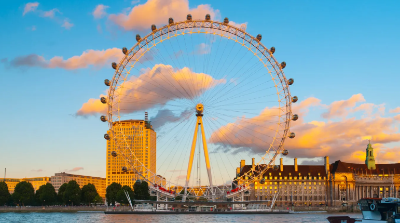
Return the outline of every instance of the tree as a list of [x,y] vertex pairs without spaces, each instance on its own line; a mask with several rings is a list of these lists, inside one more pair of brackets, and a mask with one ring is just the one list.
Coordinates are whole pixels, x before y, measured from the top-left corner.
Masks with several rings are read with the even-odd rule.
[[38,190],[36,192],[36,198],[38,199],[38,203],[40,204],[47,205],[53,204],[57,199],[57,195],[53,186],[51,183],[47,183],[44,185],[40,186]]
[[82,189],[82,201],[84,201],[88,205],[94,201],[94,199],[98,194],[97,189],[96,191],[95,185],[89,183],[89,184],[83,186]]
[[93,201],[93,202],[95,205],[99,203],[103,203],[103,201],[102,197],[99,197],[101,196],[97,194]]
[[137,200],[148,200],[150,197],[148,183],[144,181],[140,182],[141,181],[136,181],[134,185],[134,199]]
[[68,182],[68,183],[64,193],[63,200],[65,203],[79,205],[81,200],[81,190],[78,183],[74,180],[72,180]]
[[116,201],[122,204],[129,204],[129,202],[126,196],[125,191],[129,193],[128,194],[132,202],[133,196],[134,198],[134,193],[132,189],[128,186],[127,187],[126,185],[122,187],[121,190],[118,191],[116,197]]
[[118,191],[121,190],[122,186],[120,184],[113,182],[113,183],[109,185],[106,189],[106,195],[107,203],[110,204],[115,205],[115,203]]
[[34,200],[34,189],[31,183],[30,182],[22,181],[23,182],[19,182],[15,187],[14,192],[12,195],[13,200],[18,204],[20,205],[22,204],[23,206],[32,204]]
[[57,199],[59,203],[65,204],[63,197],[64,197],[64,194],[68,184],[66,183],[65,183],[61,185],[58,191]]
[[4,182],[0,182],[0,206],[2,206],[8,203],[9,200],[11,195],[10,194],[8,190],[8,187],[6,183]]

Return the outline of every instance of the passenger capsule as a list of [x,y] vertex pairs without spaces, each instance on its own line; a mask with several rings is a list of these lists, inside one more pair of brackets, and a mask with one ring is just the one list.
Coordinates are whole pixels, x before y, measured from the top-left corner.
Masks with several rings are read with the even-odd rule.
[[271,54],[274,54],[275,50],[275,47],[271,47],[270,50]]
[[104,134],[104,138],[107,140],[110,140],[110,136],[108,134]]
[[127,172],[127,167],[123,166],[122,168],[122,172]]
[[295,95],[292,99],[292,103],[294,103],[298,101],[298,97],[296,96]]
[[187,15],[187,20],[190,21],[192,21],[192,15],[190,14]]
[[114,151],[112,151],[111,155],[114,157],[118,156],[116,155],[118,154]]
[[106,122],[107,121],[107,117],[103,115],[100,117],[100,119],[102,122]]
[[279,170],[280,166],[279,168],[279,165],[274,165],[273,169],[276,171]]
[[292,119],[294,121],[298,120],[298,115],[297,114],[293,114]]
[[282,153],[282,155],[287,156],[289,154],[288,150],[283,150]]
[[114,61],[112,64],[112,68],[115,69],[117,68],[117,65]]
[[292,85],[294,83],[294,79],[292,78],[291,77],[288,81],[288,85]]
[[260,35],[259,33],[256,38],[257,38],[258,41],[261,41],[262,37],[261,33]]
[[210,14],[208,14],[205,16],[205,20],[208,20],[206,21],[211,20],[211,18]]
[[100,100],[103,104],[106,104],[107,103],[107,99],[105,97],[101,97]]
[[169,18],[168,22],[169,22],[170,25],[174,23],[174,22],[173,18]]
[[125,47],[123,47],[122,50],[123,54],[127,55],[126,54],[128,53],[128,49]]
[[292,132],[289,134],[289,138],[295,138],[295,134],[296,133]]
[[106,80],[105,78],[104,83],[106,86],[110,86],[110,82],[107,78]]
[[286,66],[286,62],[282,62],[281,64],[281,68],[284,69]]
[[154,32],[156,29],[156,25],[154,24],[152,25],[151,26],[151,30]]
[[224,23],[227,24],[229,23],[229,21],[228,17],[225,17],[224,19]]
[[136,36],[136,40],[139,42],[141,39],[141,37],[138,33]]
[[265,183],[265,179],[264,177],[261,181],[260,179],[260,184],[264,184]]

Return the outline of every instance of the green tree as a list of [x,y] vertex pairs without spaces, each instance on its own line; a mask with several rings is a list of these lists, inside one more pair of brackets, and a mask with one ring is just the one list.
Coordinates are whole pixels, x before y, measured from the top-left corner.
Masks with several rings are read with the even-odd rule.
[[137,200],[148,200],[150,197],[148,183],[144,181],[136,181],[134,185],[134,199]]
[[22,181],[17,184],[12,195],[13,200],[18,204],[23,206],[32,204],[34,201],[34,189],[31,183],[30,182]]
[[99,197],[101,196],[97,194],[93,201],[93,202],[95,205],[99,203],[101,203],[99,204],[103,203],[103,201],[102,197]]
[[68,184],[66,183],[65,183],[61,185],[58,191],[57,200],[60,204],[65,204],[64,200],[63,197],[64,199],[64,194]]
[[123,186],[117,193],[116,197],[116,201],[122,204],[129,204],[129,202],[126,196],[124,191],[128,192],[128,194],[131,200],[131,202],[134,197],[134,193],[132,189],[128,186]]
[[47,183],[44,185],[40,186],[38,190],[36,192],[36,197],[38,201],[38,204],[47,205],[53,204],[57,199],[57,195],[53,186],[51,183]]
[[95,185],[89,183],[89,184],[83,186],[82,189],[82,201],[84,201],[88,205],[94,201],[94,199],[98,194],[97,189],[96,191]]
[[120,184],[113,182],[113,183],[109,185],[106,189],[106,197],[108,205],[113,204],[111,205],[115,205],[115,203],[118,191],[121,190],[122,186]]
[[8,190],[8,187],[6,183],[4,182],[0,182],[0,206],[2,206],[8,203],[9,200],[11,195],[10,194]]
[[64,202],[73,205],[79,205],[81,200],[81,190],[78,183],[74,180],[72,180],[68,182],[68,183],[64,193],[63,200]]

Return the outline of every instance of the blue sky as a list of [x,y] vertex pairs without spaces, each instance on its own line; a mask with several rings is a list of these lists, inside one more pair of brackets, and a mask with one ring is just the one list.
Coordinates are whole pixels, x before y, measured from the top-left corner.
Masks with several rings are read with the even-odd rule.
[[[143,0],[134,4],[130,1],[39,1],[36,10],[23,14],[27,1],[7,1],[0,9],[0,61],[0,72],[3,85],[2,102],[0,113],[3,119],[0,137],[0,147],[3,154],[0,158],[0,168],[7,168],[9,177],[49,176],[59,171],[67,171],[77,167],[84,167],[74,173],[105,177],[105,142],[102,137],[108,126],[98,120],[98,116],[76,117],[76,113],[89,98],[96,98],[106,90],[102,82],[106,78],[112,79],[113,71],[108,64],[78,69],[47,68],[39,66],[17,66],[11,62],[16,58],[32,54],[41,56],[48,60],[56,56],[66,59],[78,55],[87,50],[104,50],[112,48],[132,47],[136,42],[134,38],[137,33],[146,34],[149,30],[126,30],[109,19],[108,15],[122,13],[125,9],[128,13],[133,7],[147,3]],[[274,46],[277,50],[274,56],[280,61],[286,61],[288,65],[285,69],[286,76],[295,78],[295,83],[291,88],[292,94],[298,96],[300,101],[313,97],[320,99],[324,105],[330,105],[333,101],[346,100],[356,94],[362,94],[366,102],[376,105],[384,105],[386,112],[382,117],[394,117],[388,111],[399,106],[397,92],[400,79],[399,56],[400,46],[400,15],[400,3],[395,1],[252,1],[244,3],[240,1],[198,1],[190,0],[189,5],[191,9],[207,3],[213,10],[218,10],[219,19],[226,17],[237,23],[247,23],[247,32],[255,36],[260,32],[263,36],[263,43],[267,46]],[[110,7],[106,9],[107,15],[99,19],[95,19],[92,13],[100,3]],[[312,108],[305,121],[323,121],[320,110]],[[385,144],[390,149],[398,148],[395,140]],[[52,9],[56,9],[53,17],[44,15]],[[68,28],[64,27],[65,21],[73,25]],[[355,118],[362,118],[362,114],[355,114]],[[185,18],[174,18],[178,21]]]

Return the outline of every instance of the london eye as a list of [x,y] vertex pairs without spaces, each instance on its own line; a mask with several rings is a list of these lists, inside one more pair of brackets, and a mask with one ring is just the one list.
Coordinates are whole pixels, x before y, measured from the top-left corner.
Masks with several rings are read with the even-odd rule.
[[[275,161],[278,157],[288,155],[284,147],[285,140],[295,137],[295,133],[290,132],[290,122],[298,120],[298,115],[292,113],[291,105],[299,99],[291,95],[289,87],[295,80],[286,77],[283,71],[287,62],[279,62],[275,57],[275,48],[259,34],[253,36],[246,32],[246,27],[233,24],[226,17],[222,22],[212,20],[209,14],[203,19],[196,20],[189,14],[185,20],[177,22],[171,17],[163,27],[150,26],[148,35],[136,35],[133,46],[120,48],[124,56],[121,61],[112,63],[111,67],[115,70],[113,77],[104,81],[105,85],[109,87],[107,96],[101,98],[101,103],[108,105],[108,112],[100,117],[101,121],[109,123],[109,132],[103,137],[114,145],[113,157],[122,157],[124,163],[121,172],[133,172],[139,179],[147,181],[151,189],[170,198],[181,196],[182,200],[204,198],[210,200],[232,198],[239,194],[248,190],[250,184],[265,182],[263,175],[269,169],[276,169]],[[135,149],[135,135],[144,134],[140,129],[131,128],[129,134],[123,125],[123,120],[140,120],[144,112],[150,113],[150,119],[145,119],[145,125],[156,132],[156,149],[144,153]],[[238,169],[240,161],[253,159],[253,166],[247,170]],[[156,157],[156,167],[150,167],[144,160],[148,157]],[[160,177],[166,180],[160,182]]]

